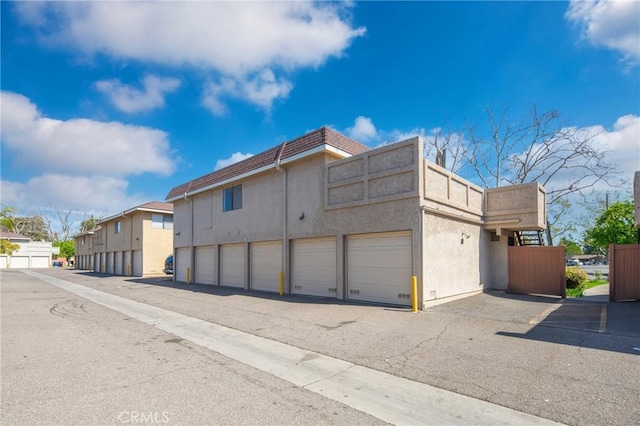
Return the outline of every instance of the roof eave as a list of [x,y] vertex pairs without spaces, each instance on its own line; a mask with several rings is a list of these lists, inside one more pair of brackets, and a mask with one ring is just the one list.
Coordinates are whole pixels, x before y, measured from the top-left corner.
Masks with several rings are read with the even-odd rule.
[[[217,188],[222,187],[272,169],[276,169],[276,162],[225,180],[206,186],[190,192],[186,192],[164,200],[167,202],[173,202],[181,199]],[[345,158],[352,156],[352,155],[331,145],[324,144],[317,147],[301,153],[285,158],[280,161],[280,166],[292,163],[306,157],[321,153],[330,153]]]

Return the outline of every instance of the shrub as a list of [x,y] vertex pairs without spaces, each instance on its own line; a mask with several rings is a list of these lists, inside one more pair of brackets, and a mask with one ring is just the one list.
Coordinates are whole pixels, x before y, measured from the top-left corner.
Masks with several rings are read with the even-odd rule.
[[566,287],[569,289],[584,289],[587,280],[587,276],[586,272],[577,267],[567,267],[565,272],[566,278]]

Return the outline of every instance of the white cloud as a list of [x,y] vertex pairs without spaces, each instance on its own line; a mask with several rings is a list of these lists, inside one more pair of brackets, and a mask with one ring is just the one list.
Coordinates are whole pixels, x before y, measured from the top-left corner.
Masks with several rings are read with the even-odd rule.
[[[322,66],[330,57],[340,57],[354,39],[364,34],[365,28],[353,28],[347,15],[352,3],[306,2],[40,2],[36,4],[24,4],[20,2],[15,5],[23,21],[38,29],[44,42],[78,50],[86,55],[104,54],[110,57],[174,67],[188,66],[214,75],[217,81],[224,78],[236,81],[238,88],[230,94],[268,109],[274,99],[285,98],[292,88],[291,83],[274,73],[287,73],[302,68]],[[215,112],[225,111],[220,96],[213,96],[210,90],[205,96],[205,104]]]
[[170,156],[170,148],[166,133],[152,128],[128,125],[117,122],[102,122],[85,119],[60,120],[44,117],[29,99],[21,95],[9,92],[1,92],[0,102],[2,106],[1,125],[0,133],[4,149],[12,151],[20,163],[29,166],[35,167],[44,172],[71,174],[95,174],[109,176],[121,176],[149,172],[170,176],[175,167]]
[[78,212],[105,212],[109,214],[115,212],[150,201],[136,196],[128,196],[127,191],[128,184],[125,179],[113,177],[99,176],[72,176],[57,174],[45,174],[31,178],[25,182],[0,181],[3,204],[12,205],[25,214],[34,214],[50,210],[56,206],[65,211],[70,210]]
[[9,92],[0,92],[0,103],[2,107],[0,121],[0,133],[3,151],[3,164],[11,161],[13,165],[21,167],[32,175],[24,183],[4,178],[1,184],[1,197],[4,204],[12,205],[22,211],[31,211],[49,206],[57,206],[67,209],[115,211],[150,201],[128,195],[126,176],[150,172],[165,175],[171,174],[175,167],[172,159],[166,133],[150,128],[126,125],[115,122],[100,122],[87,119],[58,120],[43,116],[29,99],[21,95]]
[[227,77],[222,78],[219,83],[210,83],[206,85],[202,100],[203,105],[216,115],[224,115],[227,111],[226,106],[221,98],[226,98],[245,99],[269,111],[274,101],[279,98],[283,99],[287,97],[293,86],[290,82],[283,78],[277,78],[271,69],[265,69],[251,79],[235,79]]
[[567,19],[583,24],[582,37],[597,46],[603,46],[621,52],[625,60],[637,64],[640,60],[640,2],[634,0],[626,1],[614,1],[604,0],[592,1],[572,0],[566,14]]
[[253,154],[249,153],[245,154],[238,152],[236,152],[226,159],[221,159],[217,161],[214,170],[218,170],[244,160],[253,156]]
[[359,116],[355,119],[353,127],[346,129],[346,134],[351,138],[358,141],[365,143],[372,140],[375,140],[378,135],[376,128],[370,118],[362,116]]
[[603,125],[597,125],[581,129],[584,133],[596,135],[596,141],[607,150],[608,162],[614,164],[620,172],[623,179],[632,181],[635,171],[640,171],[640,116],[630,114],[618,118],[614,124],[612,130],[607,130]]
[[165,100],[164,98],[165,94],[174,92],[180,87],[181,83],[179,79],[171,78],[164,78],[152,75],[146,75],[142,81],[143,90],[138,89],[124,84],[116,79],[99,81],[95,83],[97,89],[108,96],[112,103],[119,109],[125,112],[131,113],[155,109],[164,106]]

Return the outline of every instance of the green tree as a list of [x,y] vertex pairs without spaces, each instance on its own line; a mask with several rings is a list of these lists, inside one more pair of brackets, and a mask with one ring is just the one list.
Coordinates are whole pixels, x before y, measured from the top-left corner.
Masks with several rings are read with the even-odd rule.
[[64,241],[57,241],[53,243],[53,247],[60,247],[60,255],[66,258],[68,263],[71,257],[75,256],[75,242],[71,240]]
[[11,232],[15,232],[15,223],[13,215],[14,215],[16,211],[15,208],[8,206],[3,206],[0,212],[0,229],[6,231]]
[[80,232],[86,232],[90,231],[94,229],[99,225],[100,221],[100,219],[95,217],[92,215],[90,217],[82,221],[80,227]]
[[560,245],[565,247],[565,253],[567,257],[571,257],[575,255],[579,255],[583,253],[582,247],[577,243],[565,237],[561,237],[559,246]]
[[10,241],[5,239],[1,239],[0,242],[0,254],[4,254],[11,255],[16,251],[20,249],[20,247],[18,244],[10,242]]
[[595,219],[595,224],[586,231],[585,238],[591,250],[595,250],[608,254],[609,244],[635,244],[637,241],[637,231],[635,227],[634,206],[631,200],[614,202]]

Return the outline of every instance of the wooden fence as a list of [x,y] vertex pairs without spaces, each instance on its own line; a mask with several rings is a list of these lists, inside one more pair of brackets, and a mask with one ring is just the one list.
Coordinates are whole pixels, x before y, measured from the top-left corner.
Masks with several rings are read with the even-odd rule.
[[566,297],[565,266],[565,246],[514,246],[508,248],[508,292],[523,294],[539,294]]
[[610,245],[609,258],[610,301],[614,302],[624,300],[640,300],[640,245]]

